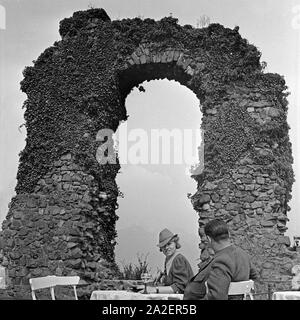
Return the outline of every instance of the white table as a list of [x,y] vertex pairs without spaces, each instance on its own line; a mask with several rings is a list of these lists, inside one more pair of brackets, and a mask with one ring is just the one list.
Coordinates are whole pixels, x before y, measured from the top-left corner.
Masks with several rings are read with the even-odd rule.
[[91,295],[90,300],[147,300],[146,296],[140,293],[131,292],[118,290],[95,290],[97,291],[93,291]]
[[272,296],[272,300],[300,300],[300,291],[277,291],[279,292],[274,292]]
[[159,294],[153,293],[155,294],[144,294],[146,295],[148,300],[183,300],[183,294],[174,294],[176,293],[167,294],[157,293]]
[[90,300],[182,300],[183,298],[183,294],[145,294],[126,291],[118,290],[95,290],[97,291],[93,291],[91,295]]

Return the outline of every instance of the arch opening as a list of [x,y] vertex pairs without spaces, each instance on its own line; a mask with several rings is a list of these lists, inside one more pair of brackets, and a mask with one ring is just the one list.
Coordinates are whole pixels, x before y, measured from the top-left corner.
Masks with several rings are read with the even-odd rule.
[[[120,125],[115,136],[117,142],[118,150],[122,149],[123,153],[119,154],[121,169],[116,178],[116,183],[124,196],[118,200],[118,207],[117,214],[119,218],[116,224],[117,235],[116,260],[121,267],[125,263],[135,263],[139,254],[147,256],[150,269],[155,273],[157,267],[163,266],[163,256],[157,249],[156,245],[159,231],[166,227],[179,234],[184,253],[191,262],[194,271],[196,272],[199,255],[198,217],[189,200],[189,194],[195,194],[197,187],[195,180],[191,178],[190,168],[199,163],[199,148],[201,141],[200,127],[201,121],[201,114],[199,106],[199,100],[191,90],[175,81],[164,79],[140,83],[136,85],[144,87],[142,92],[135,87],[126,99],[126,108],[129,115],[128,120]],[[136,144],[143,145],[147,154],[147,158],[140,155],[132,159],[132,156],[140,151]],[[124,153],[124,146],[120,144],[125,142],[124,135],[127,135],[127,152]],[[164,159],[163,151],[168,149],[169,157]],[[158,141],[155,133],[161,134]],[[181,159],[177,156],[181,151]],[[156,161],[151,161],[154,157]]]
[[198,97],[201,102],[204,97],[204,95],[199,96],[199,93],[194,89],[190,83],[191,78],[190,74],[186,73],[182,66],[178,66],[176,61],[172,61],[174,62],[164,63],[160,62],[156,63],[136,64],[124,70],[119,73],[119,84],[121,95],[122,101],[124,104],[126,98],[132,89],[137,86],[141,83],[145,81],[157,80],[162,79],[174,80],[185,86],[193,91]]

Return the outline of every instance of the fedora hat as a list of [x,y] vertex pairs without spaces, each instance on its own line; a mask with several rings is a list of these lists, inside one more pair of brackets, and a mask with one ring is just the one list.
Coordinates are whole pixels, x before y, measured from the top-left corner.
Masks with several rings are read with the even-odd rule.
[[177,236],[177,234],[173,234],[171,231],[166,228],[159,233],[159,243],[156,245],[161,248],[162,247],[166,245],[170,240]]

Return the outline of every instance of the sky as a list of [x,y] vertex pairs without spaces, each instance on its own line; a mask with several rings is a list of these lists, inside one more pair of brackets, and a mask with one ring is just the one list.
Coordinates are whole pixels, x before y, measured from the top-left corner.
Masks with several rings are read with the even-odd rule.
[[[210,17],[210,22],[220,23],[229,28],[240,27],[239,33],[262,52],[262,61],[266,61],[268,65],[266,71],[284,75],[290,92],[289,103],[288,122],[291,128],[290,137],[293,147],[295,182],[293,186],[293,198],[289,204],[292,209],[289,213],[287,236],[300,235],[300,199],[299,195],[300,189],[300,127],[297,123],[300,119],[299,103],[300,47],[300,0],[225,0],[166,0],[162,1],[154,0],[69,0],[0,0],[0,223],[4,220],[8,210],[8,204],[14,193],[18,163],[18,155],[25,145],[26,129],[21,126],[24,122],[22,105],[27,96],[19,90],[23,69],[28,66],[48,47],[61,38],[58,31],[60,20],[72,16],[74,11],[85,10],[92,6],[104,8],[112,20],[140,16],[157,20],[170,15],[179,19],[179,25],[189,24],[196,26],[198,19],[203,15]],[[116,254],[119,261],[123,259],[132,260],[138,251],[148,253],[152,270],[164,259],[155,246],[158,239],[158,232],[165,227],[180,235],[182,246],[194,268],[198,256],[197,217],[186,195],[195,192],[196,184],[186,173],[187,165],[124,165],[116,180],[125,196],[119,199],[117,230],[119,234]],[[141,128],[148,130],[152,128],[175,128],[196,130],[200,124],[201,114],[199,110],[199,103],[191,91],[173,81],[162,80],[149,82],[144,85],[146,92],[133,90],[127,98],[126,105],[129,114],[128,129]],[[144,240],[139,242],[141,236]]]

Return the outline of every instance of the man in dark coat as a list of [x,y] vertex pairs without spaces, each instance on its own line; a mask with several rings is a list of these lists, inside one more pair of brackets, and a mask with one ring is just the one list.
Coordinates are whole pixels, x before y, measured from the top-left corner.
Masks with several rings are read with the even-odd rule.
[[230,243],[228,226],[224,221],[216,219],[209,222],[205,225],[204,230],[207,237],[209,246],[215,251],[215,256],[200,268],[198,273],[187,286],[184,295],[184,299],[191,300],[197,299],[220,300],[227,300],[230,282],[245,281],[251,279],[256,279],[258,276],[251,262],[250,258],[246,252],[240,248]]
[[206,294],[206,287],[205,283],[208,277],[211,266],[211,264],[213,260],[213,258],[208,256],[207,258],[198,265],[199,269],[198,273],[192,278],[191,278],[184,291],[183,301],[184,300],[203,300]]

